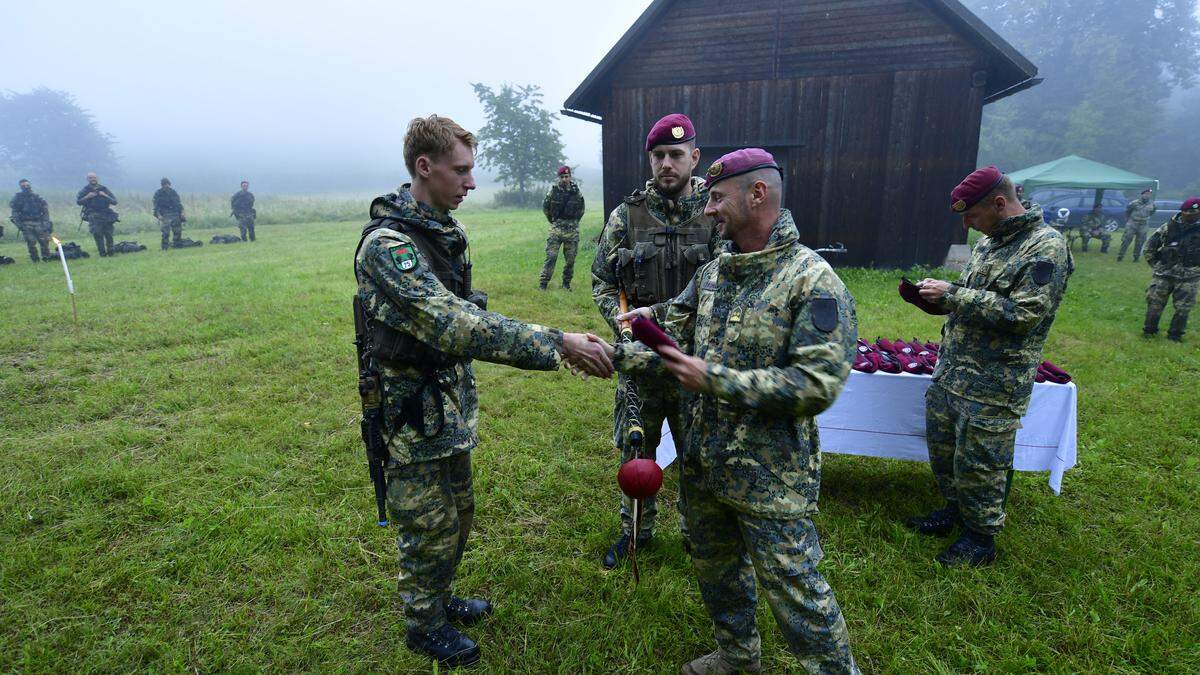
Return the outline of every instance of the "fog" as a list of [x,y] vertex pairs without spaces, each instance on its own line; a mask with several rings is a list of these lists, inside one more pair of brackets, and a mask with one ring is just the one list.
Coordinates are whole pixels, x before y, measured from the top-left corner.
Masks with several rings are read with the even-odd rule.
[[[363,0],[341,3],[218,0],[185,5],[161,2],[23,2],[1,0],[0,89],[22,92],[41,86],[67,91],[95,116],[99,129],[112,135],[126,175],[120,182],[155,187],[159,176],[171,176],[180,190],[225,189],[245,176],[259,189],[280,192],[347,192],[392,187],[405,177],[400,142],[408,119],[434,112],[452,117],[471,130],[481,127],[484,119],[470,82],[536,84],[543,88],[546,106],[555,111],[646,7],[649,0],[616,0],[600,3],[534,1],[427,3]],[[560,116],[559,122],[569,163],[599,172],[600,161],[599,125]]]

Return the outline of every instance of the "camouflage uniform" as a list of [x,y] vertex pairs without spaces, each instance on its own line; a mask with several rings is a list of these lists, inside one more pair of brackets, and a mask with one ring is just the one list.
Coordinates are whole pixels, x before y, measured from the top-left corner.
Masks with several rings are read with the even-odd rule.
[[169,185],[162,187],[155,192],[152,199],[153,205],[153,214],[159,221],[161,225],[161,249],[167,250],[172,242],[177,246],[182,238],[183,207],[178,193]]
[[1083,217],[1080,225],[1082,242],[1082,251],[1087,252],[1090,238],[1099,238],[1101,241],[1101,253],[1107,253],[1112,234],[1105,229],[1104,217],[1103,214],[1089,213]]
[[[114,224],[119,221],[118,215],[111,207],[118,203],[115,197],[109,189],[98,183],[94,186],[89,183],[82,188],[77,194],[77,204],[81,206],[81,219],[88,222],[89,230],[93,236],[99,252],[102,257],[111,255],[115,253],[113,240]],[[84,200],[89,193],[98,193],[93,198]]]
[[254,209],[255,199],[254,194],[246,190],[240,190],[232,196],[230,201],[232,214],[237,220],[241,238],[243,240],[255,241],[255,230],[256,210]]
[[31,190],[21,189],[10,202],[11,215],[10,219],[22,234],[26,243],[29,255],[33,262],[38,262],[39,247],[42,260],[52,259],[52,254],[49,249],[49,242],[52,229],[46,201]]
[[360,299],[370,320],[414,340],[429,355],[448,358],[449,364],[441,368],[428,367],[428,357],[410,363],[380,359],[385,411],[383,432],[391,458],[386,469],[389,513],[396,528],[400,568],[398,586],[409,628],[430,632],[445,623],[444,606],[472,524],[474,503],[469,453],[477,444],[478,404],[472,358],[529,369],[554,370],[560,364],[561,332],[520,322],[486,311],[449,291],[434,273],[426,253],[415,243],[419,236],[399,231],[410,227],[456,265],[458,275],[469,277],[466,233],[449,214],[415,201],[405,185],[398,192],[375,199],[371,207],[372,222],[368,224],[355,259]]
[[[728,241],[718,258],[702,267],[684,292],[671,302],[663,325],[685,352],[708,361],[708,376],[702,392],[688,397],[690,409],[687,450],[682,456],[681,505],[691,540],[693,563],[723,658],[737,668],[746,668],[760,659],[760,640],[756,625],[756,577],[791,651],[797,654],[809,672],[856,672],[845,622],[832,590],[817,568],[823,554],[811,517],[817,513],[821,459],[815,415],[831,406],[850,374],[857,336],[854,299],[826,261],[801,244],[790,212],[782,210],[763,251],[741,254]],[[618,345],[613,362],[621,371],[667,378],[659,357],[639,343]]]
[[1031,210],[1001,222],[996,232],[979,240],[958,282],[952,285],[941,302],[951,313],[943,327],[941,353],[926,396],[926,432],[932,472],[946,502],[957,505],[967,528],[991,536],[1003,529],[1007,478],[1013,464],[1015,433],[1028,405],[1037,366],[1042,360],[1042,348],[1075,265],[1062,234],[1042,222],[1042,210],[1035,204]]
[[1127,220],[1117,258],[1118,262],[1122,260],[1131,242],[1134,242],[1133,260],[1137,261],[1142,252],[1145,241],[1149,218],[1156,212],[1157,208],[1155,204],[1151,199],[1141,197],[1128,203],[1126,209]]
[[1182,214],[1177,214],[1152,234],[1145,247],[1146,260],[1153,268],[1153,279],[1147,291],[1147,311],[1144,332],[1152,334],[1157,332],[1160,317],[1169,299],[1174,302],[1174,315],[1168,331],[1168,338],[1181,340],[1187,324],[1190,311],[1195,305],[1198,290],[1200,286],[1200,221],[1190,224],[1183,223]]
[[[695,176],[691,180],[691,194],[674,201],[664,199],[651,182],[613,209],[601,234],[592,266],[593,300],[619,340],[621,333],[615,317],[619,314],[619,297],[622,284],[636,288],[627,289],[630,309],[651,304],[659,321],[664,320],[669,300],[685,288],[699,266],[714,256],[720,241],[716,228],[702,213],[709,197],[704,181]],[[636,387],[641,403],[645,455],[653,459],[660,441],[663,421],[667,419],[679,456],[683,455],[686,436],[680,404],[680,387],[672,380],[645,379],[623,374],[618,377],[614,410],[614,443],[620,451],[622,463],[633,458],[624,433],[627,422],[627,392],[630,386]],[[629,241],[631,199],[644,204],[651,216],[669,228],[692,222],[704,229],[703,242],[683,246],[673,242],[675,279],[665,280],[663,289],[641,295],[641,283],[654,273],[637,269],[639,261],[635,252],[639,245]],[[652,535],[657,512],[656,499],[642,499],[641,531],[636,534],[644,538]],[[622,495],[620,510],[623,534],[631,534],[633,525],[633,501]],[[672,252],[643,257],[655,260]]]
[[585,208],[584,199],[576,183],[572,181],[565,188],[556,182],[550,187],[543,201],[543,211],[550,225],[545,251],[546,255],[540,278],[540,285],[544,289],[552,277],[560,246],[564,256],[564,264],[562,274],[562,287],[569,288],[572,277],[579,240],[579,225]]

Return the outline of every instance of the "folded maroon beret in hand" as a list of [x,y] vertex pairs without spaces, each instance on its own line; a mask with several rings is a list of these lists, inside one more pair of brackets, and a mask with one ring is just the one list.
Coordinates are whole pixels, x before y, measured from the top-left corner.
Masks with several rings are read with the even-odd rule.
[[654,320],[639,316],[632,319],[631,328],[634,339],[640,341],[655,351],[660,353],[663,347],[669,346],[682,351],[676,341],[668,335],[656,324]]
[[935,315],[945,315],[950,313],[950,311],[926,300],[920,296],[919,287],[905,277],[902,277],[898,289],[900,296],[907,302],[917,307],[928,314]]

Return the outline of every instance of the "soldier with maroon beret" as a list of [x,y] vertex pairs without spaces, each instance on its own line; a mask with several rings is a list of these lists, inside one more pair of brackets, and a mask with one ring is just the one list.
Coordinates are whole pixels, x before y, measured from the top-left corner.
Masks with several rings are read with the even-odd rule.
[[1167,335],[1168,339],[1181,343],[1186,328],[1190,311],[1194,307],[1200,285],[1200,197],[1192,197],[1182,203],[1179,212],[1152,234],[1145,247],[1146,260],[1153,268],[1153,280],[1147,292],[1147,311],[1143,333],[1149,337],[1157,333],[1160,317],[1169,299],[1174,303],[1174,314]]

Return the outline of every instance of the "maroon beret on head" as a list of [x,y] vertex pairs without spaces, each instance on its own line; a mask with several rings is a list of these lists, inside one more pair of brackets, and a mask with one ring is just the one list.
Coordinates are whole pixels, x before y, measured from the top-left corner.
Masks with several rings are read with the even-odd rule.
[[712,164],[707,171],[706,178],[706,186],[710,187],[719,182],[728,178],[764,168],[771,168],[781,172],[780,168],[770,153],[760,148],[744,148],[726,154]]
[[659,145],[672,145],[684,143],[693,140],[696,135],[692,122],[685,114],[675,113],[663,117],[654,124],[646,137],[645,148],[647,152]]
[[996,166],[989,166],[976,170],[970,174],[952,190],[950,198],[952,210],[958,213],[964,212],[986,197],[1003,179],[1003,174]]
[[1182,203],[1180,209],[1181,212],[1185,212],[1192,211],[1190,212],[1200,211],[1200,197],[1191,197]]
[[1152,193],[1153,191],[1154,190],[1148,188],[1144,190],[1139,194],[1143,194]]
[[570,167],[565,165],[559,167],[557,171],[557,175],[562,176],[560,175],[566,174],[571,172]]

